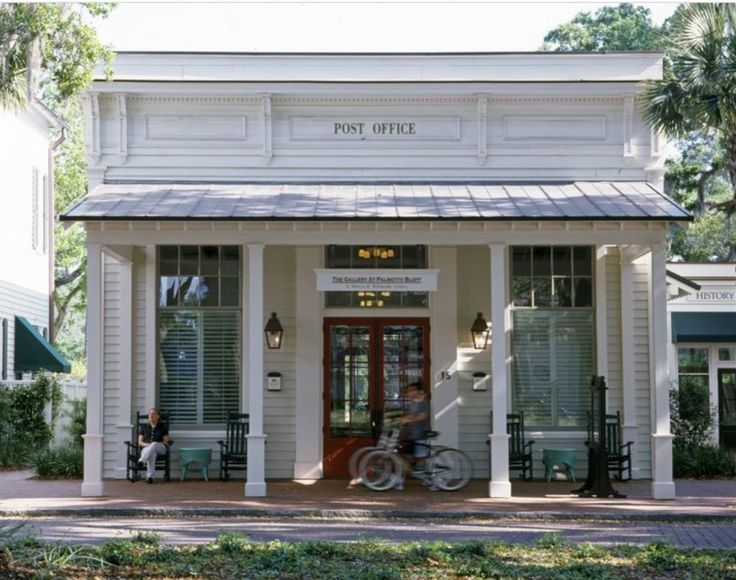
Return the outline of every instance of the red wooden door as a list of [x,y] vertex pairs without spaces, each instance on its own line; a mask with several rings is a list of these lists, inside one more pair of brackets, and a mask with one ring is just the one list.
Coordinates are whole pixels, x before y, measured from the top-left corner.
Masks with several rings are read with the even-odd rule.
[[374,444],[385,417],[400,414],[404,409],[403,388],[413,381],[421,381],[429,397],[429,324],[427,318],[328,318],[324,325],[324,477],[343,477],[348,475],[347,465],[352,452],[360,447]]

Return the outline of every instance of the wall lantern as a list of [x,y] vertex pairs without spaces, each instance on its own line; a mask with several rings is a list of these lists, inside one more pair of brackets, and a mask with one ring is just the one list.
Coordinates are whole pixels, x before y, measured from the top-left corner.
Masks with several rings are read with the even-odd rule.
[[482,313],[479,312],[471,327],[471,332],[473,340],[474,349],[482,350],[486,348],[490,333],[487,322],[483,317]]
[[268,348],[271,349],[280,349],[282,342],[283,334],[284,330],[275,312],[271,312],[271,316],[266,325],[264,330]]

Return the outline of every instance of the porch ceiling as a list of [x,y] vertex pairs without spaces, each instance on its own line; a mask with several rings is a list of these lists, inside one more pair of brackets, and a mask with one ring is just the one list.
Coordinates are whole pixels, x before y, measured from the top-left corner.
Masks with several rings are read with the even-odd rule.
[[692,216],[668,197],[645,182],[587,182],[515,183],[404,183],[246,184],[102,184],[61,216],[64,221],[139,220],[221,220],[238,221],[305,220],[420,220],[557,220],[647,220],[690,221]]

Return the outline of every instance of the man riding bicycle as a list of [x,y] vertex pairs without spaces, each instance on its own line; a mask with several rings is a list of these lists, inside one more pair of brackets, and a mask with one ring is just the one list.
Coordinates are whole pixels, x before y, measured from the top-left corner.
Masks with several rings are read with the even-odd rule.
[[[430,406],[424,395],[421,382],[414,382],[406,386],[406,396],[408,400],[407,412],[399,419],[402,426],[402,436],[406,443],[404,451],[411,465],[412,471],[418,471],[422,469],[425,461],[429,454],[429,448],[425,433],[431,430]],[[404,475],[403,473],[401,479],[396,485],[394,489],[403,490]]]

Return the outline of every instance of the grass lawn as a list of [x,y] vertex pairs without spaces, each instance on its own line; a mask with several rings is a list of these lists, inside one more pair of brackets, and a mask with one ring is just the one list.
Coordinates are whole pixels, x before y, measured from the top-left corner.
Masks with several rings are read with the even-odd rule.
[[396,544],[370,540],[352,543],[314,542],[292,543],[252,543],[239,533],[225,533],[208,545],[172,546],[161,544],[156,534],[140,534],[131,540],[112,541],[99,547],[44,544],[28,537],[8,540],[0,549],[0,578],[341,578],[355,580],[363,579],[436,578],[586,578],[595,579],[620,578],[633,579],[736,578],[736,551],[715,551],[680,549],[658,542],[644,547],[623,546],[607,548],[586,544],[571,546],[557,535],[548,535],[532,546],[485,542],[454,543],[436,542],[406,542]]

